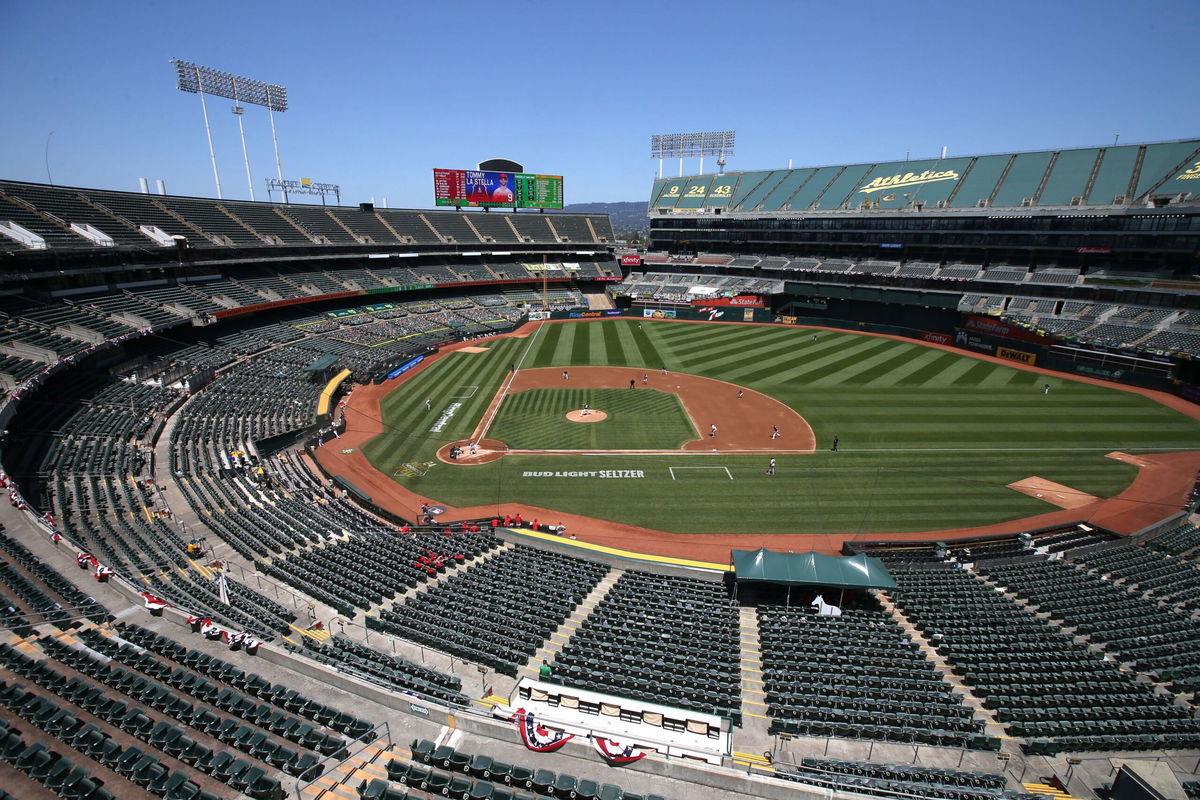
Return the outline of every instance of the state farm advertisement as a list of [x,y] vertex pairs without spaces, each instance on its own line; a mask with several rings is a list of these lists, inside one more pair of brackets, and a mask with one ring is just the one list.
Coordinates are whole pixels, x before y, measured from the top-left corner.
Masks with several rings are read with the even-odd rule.
[[693,300],[691,304],[694,306],[703,306],[708,307],[712,306],[727,307],[762,308],[766,307],[764,300],[758,296],[735,296],[733,297],[718,297]]
[[1047,338],[1026,329],[995,318],[967,314],[963,327],[970,331],[997,337],[1042,344]]

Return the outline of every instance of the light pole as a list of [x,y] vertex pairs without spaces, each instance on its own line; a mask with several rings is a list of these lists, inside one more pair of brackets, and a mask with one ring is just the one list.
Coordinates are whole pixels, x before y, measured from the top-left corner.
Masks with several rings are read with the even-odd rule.
[[277,171],[282,181],[281,165],[273,112],[288,110],[287,91],[285,87],[231,74],[178,59],[171,59],[177,73],[177,89],[200,95],[201,103],[218,199],[223,199],[218,170],[205,101],[205,94],[231,99],[235,103],[233,113],[237,115],[251,200],[255,199],[242,119],[243,111],[242,103],[264,106],[269,112]]

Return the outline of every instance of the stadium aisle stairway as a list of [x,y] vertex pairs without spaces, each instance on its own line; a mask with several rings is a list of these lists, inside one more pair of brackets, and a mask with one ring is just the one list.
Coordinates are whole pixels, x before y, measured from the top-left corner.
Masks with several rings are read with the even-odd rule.
[[523,671],[532,677],[537,677],[542,659],[552,660],[566,645],[579,626],[604,598],[625,571],[614,567],[596,586],[557,629],[547,638],[544,646],[538,649],[525,665]]
[[[739,606],[741,712],[742,726],[738,737],[745,741],[768,742],[770,735],[762,668],[762,653],[759,639],[757,613],[753,607]],[[737,763],[768,769],[765,759],[760,756],[734,751],[734,759]]]
[[1053,786],[1047,784],[1036,782],[1023,782],[1023,787],[1030,793],[1048,797],[1052,800],[1080,800],[1065,792],[1064,792]]

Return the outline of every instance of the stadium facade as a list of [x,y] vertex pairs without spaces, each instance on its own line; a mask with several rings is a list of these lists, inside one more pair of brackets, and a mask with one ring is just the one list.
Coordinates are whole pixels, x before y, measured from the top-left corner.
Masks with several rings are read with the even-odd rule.
[[939,262],[1000,263],[1184,274],[1194,272],[1200,250],[1200,138],[1168,142],[741,172],[655,180],[650,194],[651,248],[678,253],[718,252],[739,254],[898,258]]

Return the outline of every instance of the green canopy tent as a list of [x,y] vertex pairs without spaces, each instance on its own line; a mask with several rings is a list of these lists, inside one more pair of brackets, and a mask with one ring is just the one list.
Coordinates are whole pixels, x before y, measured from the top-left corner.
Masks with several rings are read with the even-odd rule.
[[810,551],[803,553],[780,553],[761,548],[757,550],[731,550],[731,560],[736,584],[744,582],[764,582],[787,586],[789,605],[791,586],[823,586],[841,589],[843,596],[845,589],[897,588],[897,584],[879,559],[863,554],[847,557],[829,556]]
[[302,369],[306,373],[323,372],[336,364],[340,357],[337,354],[327,353],[320,356]]

